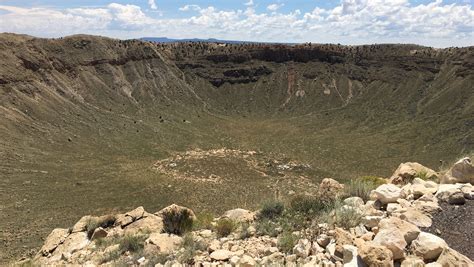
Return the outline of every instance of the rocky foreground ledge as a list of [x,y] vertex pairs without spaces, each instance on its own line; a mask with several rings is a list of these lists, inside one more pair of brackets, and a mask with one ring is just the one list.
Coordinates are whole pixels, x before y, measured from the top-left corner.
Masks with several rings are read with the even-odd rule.
[[[462,205],[474,199],[474,167],[468,157],[457,162],[443,175],[417,163],[402,163],[392,177],[370,184],[367,180],[345,186],[330,178],[324,179],[314,196],[298,196],[285,202],[276,200],[265,204],[256,212],[240,209],[231,210],[217,218],[196,214],[190,209],[173,204],[153,214],[140,207],[124,214],[108,215],[100,217],[84,216],[71,229],[55,229],[47,238],[43,246],[35,257],[21,262],[42,265],[82,265],[86,266],[107,265],[166,266],[342,266],[474,266],[472,260],[453,249],[441,238],[424,230],[431,226],[433,216],[442,212],[441,205]],[[374,185],[373,189],[367,185]]]

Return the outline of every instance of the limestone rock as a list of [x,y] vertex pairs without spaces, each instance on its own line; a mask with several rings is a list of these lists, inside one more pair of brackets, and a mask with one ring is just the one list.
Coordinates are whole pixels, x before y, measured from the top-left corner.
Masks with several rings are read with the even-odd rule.
[[399,165],[396,171],[391,175],[390,182],[393,184],[406,184],[410,182],[421,173],[424,173],[427,179],[434,180],[438,179],[438,175],[435,171],[420,164],[415,162],[407,162]]
[[248,255],[244,255],[240,258],[239,262],[239,266],[242,267],[252,267],[257,266],[257,265],[256,261],[250,256]]
[[319,245],[325,248],[328,244],[329,244],[330,240],[329,236],[325,234],[321,234],[317,237],[316,241]]
[[445,241],[441,238],[432,234],[424,232],[421,232],[417,238],[412,242],[411,249],[414,254],[422,258],[426,261],[435,260],[439,257],[443,250],[449,248]]
[[108,232],[104,229],[101,227],[99,227],[95,229],[91,237],[91,240],[94,240],[106,237],[108,234]]
[[144,208],[141,206],[135,209],[124,214],[120,214],[116,216],[115,226],[116,225],[118,225],[122,227],[123,228],[137,220],[141,219],[144,216],[145,212]]
[[371,194],[371,198],[374,200],[379,200],[384,204],[392,203],[396,203],[398,199],[403,197],[402,189],[393,184],[383,184],[378,187],[374,190],[373,190]]
[[293,254],[297,255],[298,257],[305,258],[309,256],[311,249],[311,242],[307,239],[300,239],[293,249]]
[[242,209],[238,208],[240,209],[235,209],[226,211],[222,217],[223,218],[227,218],[237,222],[250,222],[254,221],[256,215],[255,212],[250,211],[248,210]]
[[415,225],[419,227],[425,228],[426,227],[430,227],[432,223],[432,219],[428,216],[424,214],[420,211],[416,209],[412,208],[408,208],[406,212],[400,214],[400,219],[404,220]]
[[344,192],[344,185],[331,178],[324,178],[320,184],[319,187],[319,195],[325,199],[334,199],[343,194]]
[[417,238],[421,231],[420,230],[417,226],[413,224],[395,217],[389,217],[391,218],[387,218],[380,221],[379,226],[380,230],[386,230],[390,231],[397,230],[401,232],[407,244],[409,244],[414,240]]
[[98,218],[99,217],[95,217],[87,215],[88,216],[83,216],[73,227],[71,233],[75,233],[79,232],[86,231],[86,227],[88,223],[92,220],[97,220]]
[[128,225],[124,228],[125,232],[125,234],[128,234],[133,235],[138,233],[139,232],[146,232],[144,231],[153,232],[158,232],[158,233],[162,232],[162,231],[164,227],[162,218],[152,214],[144,218],[142,218]]
[[421,259],[415,256],[409,256],[401,262],[401,267],[424,267],[425,265],[423,259]]
[[162,253],[166,254],[175,250],[182,244],[183,240],[181,237],[175,235],[164,233],[152,233],[145,241],[145,251],[149,253]]
[[362,260],[360,258],[358,254],[358,250],[357,247],[350,245],[344,245],[343,248],[343,257],[344,267],[354,267],[363,266]]
[[449,202],[450,195],[457,194],[460,196],[460,194],[466,195],[466,193],[470,192],[474,189],[472,185],[470,184],[441,184],[436,194],[435,195],[440,201]]
[[349,197],[344,200],[344,204],[354,207],[358,208],[364,206],[364,202],[362,198],[358,197]]
[[63,256],[64,255],[70,255],[77,251],[78,251],[86,247],[89,243],[90,242],[87,236],[87,232],[77,232],[69,235],[60,246],[57,247],[54,251],[52,255],[52,260],[60,260]]
[[403,235],[398,229],[391,229],[389,230],[385,229],[379,231],[375,237],[373,241],[374,244],[384,246],[391,250],[393,254],[393,260],[402,259],[406,256],[405,255],[404,250],[407,244]]
[[358,251],[360,256],[362,260],[367,266],[382,267],[388,267],[393,266],[393,254],[387,247],[374,244],[373,242],[366,242],[360,246]]
[[141,206],[133,210],[126,213],[126,216],[130,216],[133,220],[134,221],[139,219],[142,218],[145,213],[145,211],[143,207]]
[[365,216],[363,217],[362,218],[362,222],[364,225],[365,226],[370,229],[371,228],[377,227],[379,223],[384,217],[382,216]]
[[441,184],[468,183],[474,184],[474,167],[470,158],[469,157],[465,157],[456,162],[448,171],[446,174],[441,177]]
[[334,238],[336,241],[335,253],[333,254],[338,257],[342,257],[343,253],[343,246],[346,245],[353,245],[354,243],[354,237],[348,232],[341,228],[336,228]]
[[456,251],[450,248],[445,248],[441,254],[438,258],[437,263],[441,264],[443,266],[474,266],[474,262],[467,257]]
[[215,251],[210,254],[211,259],[218,261],[225,261],[229,259],[233,256],[233,254],[232,252],[227,250],[220,249]]
[[424,213],[431,214],[435,212],[440,211],[441,209],[438,203],[438,199],[434,196],[430,194],[426,195],[424,195],[418,199],[413,202],[413,207],[418,210]]
[[464,193],[460,190],[453,193],[454,194],[449,195],[448,199],[448,203],[452,205],[464,205],[466,201],[464,197]]
[[63,243],[69,234],[69,230],[67,229],[56,228],[49,234],[39,252],[39,254],[45,256],[47,255],[56,249],[59,245]]

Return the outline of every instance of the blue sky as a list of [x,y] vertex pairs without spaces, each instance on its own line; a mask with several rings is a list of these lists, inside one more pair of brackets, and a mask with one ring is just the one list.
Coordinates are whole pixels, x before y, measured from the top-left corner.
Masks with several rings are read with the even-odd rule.
[[146,36],[165,36],[173,38],[214,38],[256,41],[336,43],[351,44],[384,43],[414,43],[437,47],[474,45],[474,12],[470,0],[290,0],[228,0],[222,1],[188,0],[72,0],[65,1],[50,0],[0,0],[0,32],[8,32],[23,33],[43,37],[54,37],[82,33],[101,35],[125,39]]

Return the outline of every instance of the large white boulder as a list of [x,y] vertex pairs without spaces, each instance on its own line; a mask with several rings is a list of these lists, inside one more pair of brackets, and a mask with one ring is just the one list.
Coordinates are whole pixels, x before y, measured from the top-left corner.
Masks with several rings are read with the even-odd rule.
[[256,215],[255,212],[239,208],[237,209],[235,209],[226,211],[222,217],[223,218],[227,218],[233,221],[240,222],[250,222],[254,220]]
[[448,248],[447,243],[441,238],[435,235],[429,233],[421,232],[416,239],[412,242],[411,247],[412,252],[416,255],[423,258],[426,262],[427,261],[437,260],[440,255],[443,251],[443,250]]
[[407,244],[409,244],[418,237],[419,233],[421,232],[419,228],[415,225],[413,224],[396,217],[390,217],[381,220],[378,225],[380,230],[394,231],[397,230],[401,232]]
[[474,262],[467,257],[456,251],[450,248],[446,248],[448,249],[444,249],[440,256],[438,257],[437,262],[438,263],[442,266],[474,266]]
[[432,223],[432,219],[428,216],[422,212],[414,208],[408,208],[406,212],[400,213],[399,218],[406,221],[419,227],[425,228],[426,227],[430,227]]
[[404,197],[404,193],[403,192],[400,188],[393,184],[384,184],[382,185],[381,185],[371,192],[371,196],[372,200],[378,200],[382,202],[384,204],[392,203],[396,203],[399,198],[403,198]]
[[404,258],[405,254],[404,250],[407,245],[403,233],[397,229],[385,229],[379,231],[375,237],[373,241],[374,244],[384,246],[388,248],[393,254],[393,259],[395,260]]
[[469,157],[465,157],[456,162],[441,178],[441,184],[468,183],[474,184],[474,167],[470,158]]

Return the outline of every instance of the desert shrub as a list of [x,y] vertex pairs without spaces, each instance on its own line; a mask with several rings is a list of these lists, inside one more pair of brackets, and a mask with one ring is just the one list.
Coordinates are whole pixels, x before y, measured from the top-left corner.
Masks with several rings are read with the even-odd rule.
[[93,218],[91,218],[87,220],[85,229],[87,233],[87,237],[90,239],[92,236],[95,230],[95,229],[99,227],[99,223],[97,219]]
[[295,212],[303,213],[307,214],[320,212],[320,211],[324,210],[329,203],[331,201],[322,200],[318,197],[314,196],[303,195],[299,195],[297,196],[296,196],[291,199],[289,204],[292,211]]
[[109,262],[117,260],[121,256],[121,252],[119,250],[115,250],[104,254],[99,260],[99,264],[102,264],[109,263]]
[[114,225],[116,221],[116,217],[113,215],[108,215],[104,217],[102,217],[99,221],[99,226],[103,228],[107,228],[112,226]]
[[344,206],[341,201],[336,202],[332,211],[327,215],[329,224],[333,225],[347,229],[354,227],[358,225],[362,222],[362,214],[356,209],[352,207]]
[[139,235],[125,235],[119,242],[119,251],[123,253],[124,252],[128,251],[133,253],[138,252],[142,250],[144,246],[144,242],[146,238],[145,236]]
[[259,218],[262,219],[273,219],[277,217],[281,216],[284,210],[284,205],[282,202],[278,201],[268,201],[263,204],[263,205],[259,213]]
[[197,219],[195,223],[194,221],[193,228],[193,229],[197,230],[204,229],[212,229],[213,226],[212,223],[214,219],[214,215],[212,213],[204,212],[202,213],[197,214]]
[[370,192],[375,189],[379,186],[386,183],[386,179],[374,176],[364,176],[359,178],[351,180],[349,184],[346,184],[345,188],[345,192],[347,196],[354,196],[359,197],[366,201],[370,199]]
[[418,172],[417,171],[416,177],[420,178],[421,179],[426,181],[431,179],[430,178],[428,175],[428,172],[427,172],[423,170]]
[[226,218],[222,218],[224,219],[220,219],[217,223],[216,228],[217,235],[220,237],[224,237],[227,236],[234,230],[236,226],[234,222],[231,220]]
[[357,180],[366,183],[372,186],[373,186],[374,189],[381,185],[386,184],[387,180],[387,179],[381,177],[373,176],[363,176],[356,179]]
[[94,232],[98,227],[107,228],[114,225],[114,224],[116,220],[115,216],[111,215],[107,215],[109,216],[102,217],[98,219],[96,218],[90,218],[86,223],[86,228],[87,236],[90,240]]
[[289,253],[292,252],[293,247],[295,246],[297,241],[298,241],[299,237],[290,232],[284,232],[278,237],[278,241],[277,245],[281,252],[285,253]]
[[148,260],[144,266],[145,267],[153,267],[160,264],[164,265],[169,259],[169,255],[168,254],[160,253],[156,253],[158,254],[145,255],[145,258]]
[[197,252],[199,251],[203,251],[207,250],[207,246],[204,242],[196,241],[193,236],[192,234],[186,234],[183,239],[182,247],[185,249],[180,253],[178,257],[180,262],[186,265],[190,266],[194,265],[194,258]]
[[192,229],[193,225],[193,220],[192,215],[187,209],[177,210],[171,209],[171,210],[164,212],[162,215],[164,227],[165,232],[172,234],[181,235],[188,231]]
[[256,225],[256,231],[258,235],[267,235],[272,237],[276,237],[278,234],[278,232],[276,228],[280,227],[279,226],[277,223],[269,219],[261,219],[263,220],[259,220]]
[[370,199],[370,192],[374,189],[373,185],[363,181],[359,180],[351,180],[349,184],[347,184],[345,188],[347,196],[353,196],[363,198],[364,202]]
[[246,239],[250,237],[251,235],[251,234],[248,229],[250,226],[251,225],[247,222],[242,222],[244,223],[239,223],[239,228],[240,230],[239,235],[239,239]]

